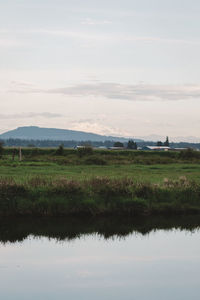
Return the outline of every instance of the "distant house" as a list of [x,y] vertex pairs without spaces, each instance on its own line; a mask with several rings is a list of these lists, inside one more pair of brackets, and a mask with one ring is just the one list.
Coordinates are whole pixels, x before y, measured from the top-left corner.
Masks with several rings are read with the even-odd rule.
[[171,150],[171,148],[167,146],[145,146],[140,149],[142,150],[157,151],[166,151]]
[[94,148],[92,146],[88,145],[79,145],[74,148],[76,149],[81,149],[90,148]]
[[107,149],[114,150],[124,150],[126,148],[122,147],[110,147]]

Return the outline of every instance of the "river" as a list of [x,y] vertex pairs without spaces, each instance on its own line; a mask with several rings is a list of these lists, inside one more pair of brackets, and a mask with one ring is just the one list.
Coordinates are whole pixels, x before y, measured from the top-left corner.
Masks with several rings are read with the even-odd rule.
[[199,300],[200,288],[200,220],[198,216],[194,217],[190,217],[129,219],[125,220],[119,218],[93,219],[35,219],[28,218],[22,219],[6,219],[0,220],[0,293],[1,299],[10,300],[54,300],[58,299],[105,300],[109,299],[122,300],[170,300]]

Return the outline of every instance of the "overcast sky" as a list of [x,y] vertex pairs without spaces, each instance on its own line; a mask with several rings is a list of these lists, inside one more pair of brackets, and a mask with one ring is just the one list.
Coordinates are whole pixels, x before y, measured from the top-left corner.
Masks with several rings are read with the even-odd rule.
[[145,136],[153,134],[175,136],[195,136],[200,138],[200,0],[55,0],[0,0],[0,133],[21,126],[32,125],[80,130],[103,134],[131,136]]

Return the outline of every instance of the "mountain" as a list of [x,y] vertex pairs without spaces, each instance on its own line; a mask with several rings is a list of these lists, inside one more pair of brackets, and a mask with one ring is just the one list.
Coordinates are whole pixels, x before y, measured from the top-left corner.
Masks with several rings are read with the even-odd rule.
[[[129,140],[128,138],[118,137],[100,135],[92,133],[90,133],[79,131],[62,129],[50,128],[43,128],[35,126],[26,126],[24,127],[20,127],[16,129],[6,132],[0,135],[0,139],[11,139],[9,138],[17,139],[38,140],[57,140],[64,141],[68,140],[81,141],[101,141],[103,142],[107,140],[126,142]],[[142,141],[138,139],[137,139],[136,141]]]

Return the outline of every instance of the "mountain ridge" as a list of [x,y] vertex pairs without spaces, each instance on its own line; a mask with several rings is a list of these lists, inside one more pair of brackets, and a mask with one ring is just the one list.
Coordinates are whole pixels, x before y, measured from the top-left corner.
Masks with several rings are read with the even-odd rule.
[[[67,141],[65,140],[86,141],[104,141],[108,140],[126,142],[130,139],[129,138],[119,137],[109,136],[97,134],[89,132],[80,131],[64,129],[54,128],[49,128],[34,126],[23,126],[17,128],[13,130],[8,131],[0,135],[0,139],[11,139],[9,138],[17,139],[21,139],[42,140],[60,140]],[[133,139],[137,142],[138,141],[143,141],[140,139]]]
[[[35,126],[22,126],[15,129],[0,134],[0,139],[9,139],[11,138],[16,139],[39,140],[53,140],[57,141],[60,140],[67,141],[71,140],[78,141],[84,141],[103,142],[107,140],[115,141],[126,142],[131,139],[137,142],[155,142],[160,140],[163,141],[165,140],[166,136],[163,136],[154,134],[146,136],[124,137],[110,136],[98,134],[90,132],[79,131],[75,130],[64,129],[54,128],[50,128]],[[180,137],[169,137],[170,142],[178,143],[182,142],[189,143],[200,143],[200,138],[192,136],[183,137],[179,136]]]

